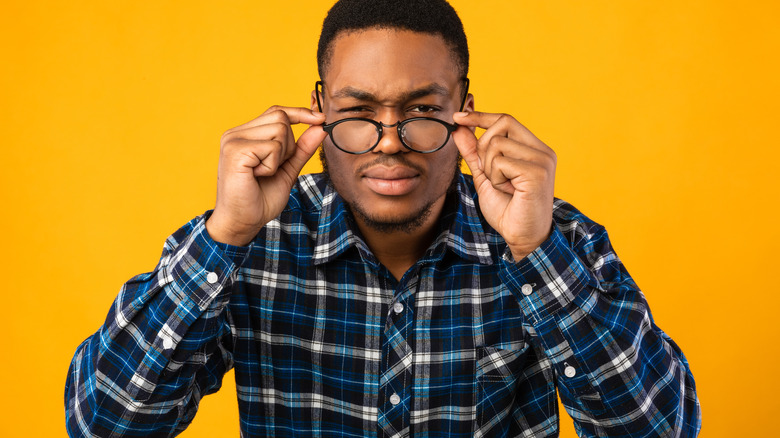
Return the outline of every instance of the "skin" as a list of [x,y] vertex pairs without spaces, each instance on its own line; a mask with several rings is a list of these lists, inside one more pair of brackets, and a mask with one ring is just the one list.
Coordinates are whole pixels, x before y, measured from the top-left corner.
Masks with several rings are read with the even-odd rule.
[[[314,93],[310,109],[274,106],[254,120],[227,131],[222,137],[216,207],[205,226],[214,240],[235,245],[247,245],[265,224],[282,212],[301,168],[322,143],[333,185],[354,211],[357,225],[371,250],[396,278],[400,278],[422,255],[432,241],[454,173],[459,151],[471,170],[479,196],[479,206],[486,219],[505,239],[515,259],[520,260],[540,245],[550,234],[556,160],[555,153],[510,115],[477,112],[473,110],[473,97],[469,95],[463,113],[458,112],[462,93],[456,61],[442,38],[436,35],[389,29],[369,29],[342,34],[334,41],[330,66],[324,77],[323,113],[317,112]],[[366,117],[389,124],[414,116],[434,117],[461,125],[443,149],[431,154],[418,154],[404,149],[394,129],[387,129],[379,144],[371,153],[351,156],[336,149],[319,125],[348,117]],[[401,223],[424,215],[416,226],[378,229],[370,222]],[[295,141],[290,125],[304,122],[311,126]],[[478,140],[474,133],[476,127],[486,130]]]

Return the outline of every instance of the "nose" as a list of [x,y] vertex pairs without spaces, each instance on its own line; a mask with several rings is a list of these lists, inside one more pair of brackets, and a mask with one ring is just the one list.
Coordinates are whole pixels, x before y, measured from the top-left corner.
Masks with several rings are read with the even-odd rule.
[[372,152],[376,153],[381,153],[390,155],[402,152],[408,152],[408,149],[404,147],[399,136],[397,127],[400,121],[397,121],[392,124],[388,124],[381,122],[383,128],[382,131],[382,136],[379,142]]

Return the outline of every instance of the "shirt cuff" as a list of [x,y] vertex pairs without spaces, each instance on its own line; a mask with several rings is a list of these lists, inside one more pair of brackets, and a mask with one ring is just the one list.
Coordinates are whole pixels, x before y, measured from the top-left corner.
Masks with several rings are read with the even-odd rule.
[[535,324],[546,320],[571,303],[577,304],[588,295],[579,293],[588,287],[599,288],[599,283],[573,250],[562,232],[553,223],[553,229],[547,240],[525,258],[515,261],[508,247],[502,255],[500,274],[503,282],[518,299],[524,314]]
[[182,243],[173,254],[168,266],[170,274],[169,279],[175,289],[181,291],[183,296],[188,298],[202,310],[208,308],[218,293],[233,281],[239,269],[243,264],[251,250],[252,244],[242,247],[230,245],[214,241],[209,234],[205,226],[208,215],[204,215],[195,225],[191,233]]

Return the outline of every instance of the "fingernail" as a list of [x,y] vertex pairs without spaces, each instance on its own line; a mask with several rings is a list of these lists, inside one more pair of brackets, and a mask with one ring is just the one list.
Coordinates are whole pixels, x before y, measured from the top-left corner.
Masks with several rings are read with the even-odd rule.
[[453,117],[465,117],[469,114],[466,112],[455,112],[453,115]]

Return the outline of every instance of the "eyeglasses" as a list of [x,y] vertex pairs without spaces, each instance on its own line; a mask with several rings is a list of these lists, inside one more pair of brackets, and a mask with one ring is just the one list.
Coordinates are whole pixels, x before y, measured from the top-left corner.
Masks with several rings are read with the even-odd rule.
[[[451,134],[457,129],[458,125],[449,123],[439,119],[427,117],[413,117],[390,125],[366,118],[345,118],[322,126],[323,130],[328,134],[333,144],[341,151],[351,154],[363,154],[372,151],[379,143],[382,137],[384,128],[396,128],[398,136],[403,146],[412,151],[425,154],[436,152],[445,146],[449,141]],[[315,91],[319,112],[322,108],[319,95],[322,81],[317,81],[315,85]],[[463,110],[468,93],[469,79],[464,77],[465,88],[460,110]]]

